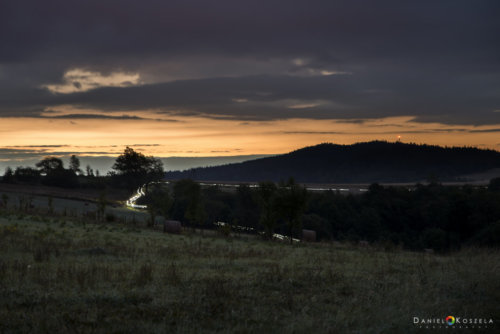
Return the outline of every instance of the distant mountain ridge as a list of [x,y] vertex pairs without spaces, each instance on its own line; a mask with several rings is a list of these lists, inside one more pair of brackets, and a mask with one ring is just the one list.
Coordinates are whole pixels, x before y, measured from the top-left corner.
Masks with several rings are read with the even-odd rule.
[[434,178],[443,181],[460,181],[461,175],[479,173],[496,168],[500,168],[500,152],[469,147],[446,147],[400,143],[391,143],[383,141],[374,141],[347,145],[325,143],[300,149],[286,154],[227,165],[203,168],[196,168],[181,172],[166,172],[166,179],[190,178],[201,181],[255,182],[268,180],[277,181],[293,177],[299,182],[316,183],[360,183],[383,182],[416,182]]

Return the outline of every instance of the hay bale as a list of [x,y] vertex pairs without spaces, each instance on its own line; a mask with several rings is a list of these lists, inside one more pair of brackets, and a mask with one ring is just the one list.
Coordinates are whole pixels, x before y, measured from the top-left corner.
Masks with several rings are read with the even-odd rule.
[[315,242],[316,240],[316,231],[312,230],[303,229],[302,232],[302,240],[304,241],[311,242]]
[[163,232],[166,233],[172,233],[177,234],[181,233],[182,227],[181,223],[178,221],[170,220],[168,220],[163,223]]

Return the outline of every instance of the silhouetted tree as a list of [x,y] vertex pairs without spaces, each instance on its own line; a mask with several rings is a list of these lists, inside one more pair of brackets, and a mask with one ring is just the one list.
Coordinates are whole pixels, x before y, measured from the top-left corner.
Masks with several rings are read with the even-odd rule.
[[126,147],[123,154],[118,157],[112,167],[112,169],[116,171],[116,175],[120,180],[123,185],[132,188],[151,181],[160,179],[164,177],[164,171],[162,162],[158,159],[151,156],[146,156],[139,152],[134,151],[131,147]]
[[54,157],[46,157],[41,161],[36,164],[37,168],[38,166],[40,173],[45,176],[42,179],[42,183],[46,185],[70,188],[78,186],[78,181],[76,175],[74,171],[70,169],[64,169],[63,163],[61,159]]
[[239,225],[247,227],[256,228],[259,219],[258,204],[257,205],[254,192],[249,186],[245,184],[241,184],[237,189],[236,194],[236,201],[235,205],[233,218],[235,222]]
[[200,185],[192,180],[187,179],[176,182],[173,189],[174,197],[172,212],[175,219],[188,221],[187,222],[192,225],[200,225],[204,223],[206,214],[202,197]]
[[78,186],[78,179],[76,174],[72,170],[66,169],[55,169],[57,170],[50,171],[47,175],[42,178],[42,183],[49,186],[52,186],[68,188],[73,188]]
[[17,167],[15,171],[14,172],[14,177],[17,182],[34,184],[32,183],[38,183],[40,179],[40,171],[34,168],[30,167]]
[[333,234],[331,230],[331,226],[327,220],[319,215],[314,213],[310,214],[304,214],[303,219],[303,225],[302,223],[304,229],[314,230],[317,234],[318,239],[325,239],[330,240],[333,238]]
[[306,208],[307,200],[307,192],[305,188],[296,183],[292,177],[285,183],[281,183],[278,192],[277,204],[282,217],[286,222],[290,235],[290,244],[292,242],[293,235],[300,230],[302,222],[302,216]]
[[215,222],[220,222],[231,223],[234,216],[233,212],[236,205],[235,203],[236,201],[234,194],[226,191],[221,190],[218,186],[210,186],[202,189],[202,196],[204,204],[205,211],[207,216],[207,221],[212,223]]
[[259,222],[261,226],[263,226],[265,235],[268,239],[272,239],[273,234],[277,224],[277,212],[276,207],[277,187],[274,182],[260,182],[257,192],[258,196],[258,201],[261,211]]
[[90,165],[87,165],[86,168],[86,175],[89,177],[94,177],[94,172]]
[[36,167],[39,168],[40,172],[42,175],[46,175],[54,171],[63,169],[63,163],[61,159],[54,157],[47,157],[42,160],[36,164]]
[[481,246],[499,247],[500,243],[500,220],[490,224],[481,230],[472,238],[471,243]]
[[422,242],[422,246],[425,248],[430,248],[438,251],[442,251],[448,248],[448,242],[447,233],[443,230],[439,228],[429,228],[424,230],[421,236]]
[[7,167],[2,178],[2,182],[5,183],[13,183],[14,181],[14,175],[13,171],[11,167]]
[[161,215],[166,218],[168,218],[170,209],[172,205],[172,199],[169,193],[168,189],[166,189],[159,187],[150,187],[145,197],[145,200],[147,204],[147,209],[150,215],[150,226],[153,226],[157,215]]
[[82,173],[82,171],[80,168],[80,161],[76,155],[72,155],[70,158],[69,169],[73,171],[74,173],[78,175]]

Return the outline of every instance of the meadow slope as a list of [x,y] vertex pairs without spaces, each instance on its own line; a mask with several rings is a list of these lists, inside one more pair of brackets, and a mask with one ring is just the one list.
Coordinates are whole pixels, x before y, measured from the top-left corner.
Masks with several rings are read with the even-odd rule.
[[[293,246],[241,236],[226,237],[187,232],[181,235],[170,235],[147,229],[119,224],[90,224],[70,218],[2,213],[0,219],[0,333],[36,332],[41,333],[73,332],[84,333],[191,333],[198,332],[371,333],[402,333],[423,332],[421,328],[413,324],[413,317],[443,318],[449,315],[492,318],[498,321],[498,301],[500,297],[500,256],[497,250],[467,249],[447,255],[439,255],[361,247],[337,243],[297,244]],[[479,329],[475,327],[474,332],[491,332],[491,327]]]

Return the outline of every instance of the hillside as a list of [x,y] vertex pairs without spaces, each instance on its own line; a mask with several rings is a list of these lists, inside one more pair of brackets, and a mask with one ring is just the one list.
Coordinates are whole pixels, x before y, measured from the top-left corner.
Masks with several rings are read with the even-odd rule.
[[[0,208],[0,333],[230,333],[328,333],[427,333],[413,323],[413,316],[421,317],[440,313],[435,310],[452,310],[454,316],[470,315],[490,319],[496,315],[500,291],[499,252],[494,250],[466,249],[445,256],[395,250],[385,251],[382,246],[361,247],[338,243],[299,244],[292,246],[241,236],[227,237],[194,233],[191,229],[180,235],[165,234],[131,224],[117,223],[92,223],[77,217],[26,215]],[[490,328],[476,333],[495,332]],[[439,324],[438,330],[447,325]]]
[[350,145],[339,145],[327,143],[301,149],[282,155],[215,167],[197,168],[182,172],[170,172],[165,175],[167,179],[191,178],[198,180],[212,181],[253,182],[266,180],[277,181],[293,177],[299,182],[320,183],[360,183],[383,182],[412,182],[423,181],[433,178],[442,181],[461,181],[463,175],[479,173],[500,167],[500,152],[467,147],[446,147],[375,141]]

